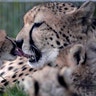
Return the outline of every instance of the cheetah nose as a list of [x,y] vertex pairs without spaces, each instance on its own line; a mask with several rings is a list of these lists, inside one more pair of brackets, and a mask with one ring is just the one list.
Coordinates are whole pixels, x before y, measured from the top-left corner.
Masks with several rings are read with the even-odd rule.
[[18,48],[19,47],[21,49],[22,49],[23,39],[21,40],[17,40],[15,41]]

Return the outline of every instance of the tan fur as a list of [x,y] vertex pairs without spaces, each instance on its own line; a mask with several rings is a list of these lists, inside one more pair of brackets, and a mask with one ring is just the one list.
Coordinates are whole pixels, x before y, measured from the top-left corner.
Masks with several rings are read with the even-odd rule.
[[[11,61],[7,61],[0,69],[0,76],[1,74],[0,81],[0,87],[5,86],[13,84],[14,86],[14,82],[18,81],[21,87],[23,86],[25,91],[27,91],[30,95],[31,96],[77,96],[95,96],[96,94],[96,90],[95,92],[94,85],[96,84],[95,80],[96,70],[95,62],[96,64],[95,56],[96,58],[95,50],[96,40],[89,40],[85,46],[81,44],[77,44],[75,45],[76,42],[65,48],[61,50],[60,48],[58,55],[58,58],[55,58],[52,62],[53,62],[59,66],[54,68],[46,66],[46,64],[50,62],[49,61],[45,64],[44,62],[44,67],[40,68],[41,69],[35,68],[33,68],[28,65],[28,59],[24,57],[19,57],[15,60],[10,62]],[[54,14],[55,11],[52,12],[52,9],[45,7],[48,5],[41,7],[43,6],[36,6],[37,10],[36,17],[29,18],[29,14],[25,16],[25,25],[24,27],[17,37],[17,41],[18,40],[24,39],[22,48],[24,52],[25,48],[29,54],[31,54],[29,48],[30,47],[29,43],[30,37],[29,39],[29,34],[30,28],[34,25],[33,22],[36,21],[35,23],[40,20],[44,20],[49,23],[51,27],[56,29],[56,31],[61,31],[59,30],[61,27],[63,22],[67,27],[67,28],[63,29],[64,32],[68,35],[66,32],[68,32],[68,28],[70,28],[70,30],[74,32],[78,32],[78,34],[75,34],[76,37],[81,36],[83,39],[78,42],[83,43],[88,39],[85,38],[88,38],[85,33],[80,33],[82,29],[86,29],[86,24],[91,24],[90,19],[87,18],[87,22],[84,27],[78,20],[83,16],[81,15],[86,16],[86,12],[90,13],[90,17],[92,17],[94,9],[94,5],[93,8],[92,5],[94,4],[89,2],[82,5],[79,9],[73,10],[69,12],[64,15],[64,22],[60,19],[62,16],[62,11],[61,13],[61,17],[59,17],[58,13],[60,10],[55,13]],[[47,28],[50,28],[45,24],[44,24],[39,27],[41,28],[36,28],[32,31],[35,31],[32,38],[34,39],[37,48],[42,52],[47,51],[48,54],[53,51],[54,47],[50,46],[50,44],[46,44],[45,39],[44,39],[46,35],[45,33],[49,32],[48,33],[47,37],[53,35],[48,31],[52,32],[54,31],[50,29],[49,31],[47,30],[43,31],[46,32],[43,34],[41,30],[43,30]],[[47,13],[42,11],[47,10],[48,10],[49,14],[53,16],[48,18],[47,19],[47,15],[45,18],[45,13]],[[68,87],[67,87],[59,81],[58,80],[58,76],[61,76],[63,81],[61,82],[65,82]],[[40,88],[38,92],[36,94],[36,88],[34,88],[38,85],[33,85],[37,83],[35,82],[38,82]],[[72,22],[73,26],[69,26],[69,24],[74,17],[75,17],[76,23]],[[54,37],[54,41],[58,40],[55,33],[53,33]],[[58,50],[58,46],[56,44],[56,43],[51,42]],[[48,21],[53,17],[54,17],[53,21]],[[59,39],[61,44],[62,44],[62,39]],[[88,10],[92,7],[92,10],[93,11]],[[44,13],[44,18],[41,13]],[[41,35],[37,32],[41,32],[42,33]],[[39,7],[39,9],[41,8],[43,10],[38,10]],[[51,22],[56,21],[54,24]],[[52,55],[50,55],[50,58],[52,58]],[[32,13],[33,13],[35,9],[35,7]],[[57,16],[53,15],[57,14]],[[54,25],[56,22],[56,26]],[[56,62],[54,60],[57,59]],[[34,63],[37,64],[38,62]],[[41,12],[37,12],[37,11],[39,11]],[[91,30],[87,31],[90,32],[90,31]],[[5,81],[2,80],[6,79],[5,80]],[[31,12],[30,10],[29,13]],[[50,39],[48,42],[49,43]],[[44,46],[42,45],[45,44]]]
[[[92,18],[94,13],[95,7],[93,2],[89,1],[81,5],[81,7],[77,9],[76,7],[71,7],[73,6],[66,3],[57,3],[59,2],[48,3],[44,5],[39,5],[28,11],[24,17],[24,26],[20,32],[18,34],[16,38],[17,42],[23,40],[22,49],[24,53],[32,55],[35,57],[39,54],[36,54],[34,51],[34,47],[31,46],[35,46],[38,49],[42,56],[39,56],[39,57],[38,61],[36,57],[36,61],[38,62],[30,62],[30,59],[29,61],[29,65],[31,65],[33,67],[41,67],[48,63],[53,63],[62,48],[66,48],[71,45],[74,44],[79,43],[86,44],[86,41],[89,39],[90,35],[88,34],[93,34],[90,30],[92,22],[91,18]],[[53,57],[52,59],[49,57]],[[33,42],[30,42],[31,41]]]
[[[27,63],[28,59],[23,57],[18,57],[17,59],[13,61],[9,61],[5,62],[5,65],[4,63],[0,70],[1,77],[0,78],[0,86],[8,86],[6,85],[12,86],[16,83],[14,82],[19,82],[19,85],[22,87],[20,88],[24,87],[24,90],[31,96],[35,96],[34,93],[36,89],[34,89],[34,84],[35,80],[39,83],[40,91],[37,93],[41,95],[39,96],[44,96],[45,94],[49,96],[72,96],[70,95],[75,94],[73,90],[74,89],[70,89],[70,82],[69,77],[71,73],[74,69],[74,67],[71,67],[76,65],[76,61],[74,57],[73,56],[75,52],[80,49],[81,50],[80,48],[82,48],[82,45],[78,44],[76,45],[75,45],[65,50],[61,50],[63,51],[60,53],[63,58],[58,57],[56,62],[58,61],[58,63],[56,63],[58,66],[53,68],[51,67],[46,66],[42,68],[37,70],[37,69],[30,68],[30,67]],[[66,89],[58,80],[58,76],[61,74],[61,76],[63,76],[65,82],[66,82],[67,85],[68,83],[68,89]],[[61,65],[59,63],[59,61],[64,62],[61,60],[66,60],[66,61],[62,66],[61,68]],[[64,70],[65,74],[63,75],[61,73],[62,70]],[[54,90],[57,93],[55,94],[54,95]],[[2,81],[5,79],[7,81]],[[71,50],[71,51],[68,51],[68,49]],[[67,69],[69,70],[71,71],[67,71]],[[70,57],[70,58],[67,57],[71,56]],[[71,63],[71,64],[68,63],[72,62]],[[68,80],[66,79],[69,78]],[[70,52],[72,51],[72,53]],[[21,74],[23,75],[20,75]]]

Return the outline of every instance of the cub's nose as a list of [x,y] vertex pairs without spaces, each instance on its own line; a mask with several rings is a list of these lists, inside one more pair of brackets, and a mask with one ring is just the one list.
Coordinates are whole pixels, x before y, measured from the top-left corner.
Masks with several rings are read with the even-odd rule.
[[21,50],[22,48],[23,42],[23,38],[22,40],[17,40],[15,41],[18,48],[19,47]]

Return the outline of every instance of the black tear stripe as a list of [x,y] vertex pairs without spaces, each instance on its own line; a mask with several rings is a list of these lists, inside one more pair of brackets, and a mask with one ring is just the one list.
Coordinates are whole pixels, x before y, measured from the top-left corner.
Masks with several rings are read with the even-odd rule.
[[30,49],[32,49],[34,52],[36,56],[35,55],[36,59],[37,60],[31,60],[31,62],[37,62],[40,58],[41,56],[42,58],[42,55],[40,51],[35,45],[33,40],[31,36],[32,36],[33,29],[41,26],[44,22],[39,22],[41,23],[34,23],[34,24],[31,29],[29,33],[29,37]]
[[34,24],[31,29],[29,33],[29,36],[30,40],[29,38],[30,48],[33,52],[34,50],[35,56],[36,59],[32,60],[29,61],[33,63],[34,62],[39,62],[37,61],[41,58],[39,57],[42,57],[42,55],[40,51],[36,46],[34,43],[34,42],[31,36],[32,36],[33,29],[36,28],[40,27],[44,22],[54,33],[55,33],[57,38],[59,38],[58,32],[57,32],[44,21],[38,23],[34,23]]

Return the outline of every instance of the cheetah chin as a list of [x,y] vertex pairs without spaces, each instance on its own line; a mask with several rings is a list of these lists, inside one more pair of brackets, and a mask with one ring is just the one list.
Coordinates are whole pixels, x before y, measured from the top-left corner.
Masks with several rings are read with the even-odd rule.
[[[39,57],[40,55],[39,59],[40,57],[39,61],[38,59],[38,54],[35,53],[35,55],[32,55],[24,53],[24,51],[21,51],[23,50],[17,47],[15,50],[15,53],[16,55],[25,57],[29,59],[28,65],[32,67],[33,68],[41,68],[46,64],[50,63],[50,62],[47,62],[51,60],[51,61],[55,61],[54,57],[55,58],[56,58],[58,54],[59,50],[58,49],[54,49],[51,51],[47,53],[47,56],[45,52],[40,52],[41,56],[40,54]],[[55,66],[55,63],[54,65],[53,62],[51,62],[52,63],[52,64],[50,65]],[[43,54],[41,54],[41,53],[42,53]]]

